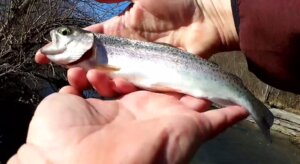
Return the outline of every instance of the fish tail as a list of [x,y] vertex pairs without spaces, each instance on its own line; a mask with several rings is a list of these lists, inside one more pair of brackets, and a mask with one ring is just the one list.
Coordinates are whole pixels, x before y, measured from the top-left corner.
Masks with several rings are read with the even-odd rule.
[[258,112],[256,116],[258,117],[254,117],[255,120],[262,132],[266,139],[270,142],[272,142],[270,131],[271,126],[272,126],[274,121],[274,117],[272,113],[263,103],[258,100],[255,102],[257,102],[255,106],[252,107],[257,108],[256,112],[257,111]]

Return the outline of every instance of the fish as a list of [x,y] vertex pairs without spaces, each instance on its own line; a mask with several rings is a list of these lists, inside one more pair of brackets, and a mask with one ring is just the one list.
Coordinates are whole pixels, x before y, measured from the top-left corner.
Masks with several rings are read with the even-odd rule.
[[39,50],[51,61],[66,68],[79,67],[87,70],[96,68],[105,72],[112,78],[117,77],[123,78],[137,86],[146,90],[168,92],[178,92],[198,98],[206,99],[220,106],[225,106],[238,105],[246,109],[259,127],[267,140],[271,141],[270,129],[274,121],[274,117],[271,111],[246,88],[240,78],[223,70],[216,64],[195,56],[195,55],[174,47],[162,44],[119,37],[102,34],[93,33],[76,27],[64,26],[53,29],[50,33],[52,42]]

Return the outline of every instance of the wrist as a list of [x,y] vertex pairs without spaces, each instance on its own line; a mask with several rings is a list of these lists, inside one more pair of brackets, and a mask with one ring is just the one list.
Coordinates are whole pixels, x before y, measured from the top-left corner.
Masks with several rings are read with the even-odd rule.
[[204,19],[213,25],[217,32],[219,39],[221,43],[221,50],[235,50],[239,49],[239,40],[237,32],[235,25],[232,9],[231,0],[197,0],[197,2],[204,15]]

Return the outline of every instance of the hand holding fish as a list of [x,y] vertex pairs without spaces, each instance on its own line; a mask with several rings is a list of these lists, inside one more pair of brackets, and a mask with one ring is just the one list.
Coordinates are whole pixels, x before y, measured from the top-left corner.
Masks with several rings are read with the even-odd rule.
[[[238,77],[224,71],[216,65],[205,60],[196,57],[192,54],[176,48],[164,45],[117,37],[101,34],[92,33],[88,31],[75,27],[59,27],[50,32],[52,42],[39,50],[50,60],[55,63],[68,68],[80,67],[86,71],[96,69],[108,75],[112,78],[122,78],[143,89],[164,92],[176,92],[193,96],[194,97],[207,99],[221,106],[226,106],[239,105],[245,108],[252,116],[260,128],[267,139],[271,141],[270,132],[270,127],[272,126],[274,118],[272,114],[265,105],[261,102],[246,88]],[[107,84],[105,88],[101,89],[93,86],[102,96],[112,96],[107,93],[122,92],[113,81],[105,80],[100,83]],[[87,81],[92,82],[88,79]]]
[[[104,101],[96,99],[84,99],[75,94],[80,92],[75,87],[67,86],[58,93],[53,94],[44,99],[38,107],[30,124],[26,143],[19,149],[18,153],[10,159],[9,164],[22,163],[111,163],[188,163],[197,149],[202,143],[218,134],[233,124],[243,119],[248,115],[245,110],[237,106],[215,110],[206,111],[211,104],[207,101],[179,94],[163,94],[144,91],[139,91],[128,94],[117,100],[111,101]],[[91,79],[97,86],[99,83],[98,78]]]
[[[197,146],[248,115],[242,108],[235,106],[226,107],[218,110],[206,111],[209,103],[204,100],[178,94],[164,94],[145,91],[137,91],[134,85],[118,78],[109,79],[105,74],[92,69],[88,71],[78,68],[70,68],[68,72],[68,79],[71,86],[64,87],[59,93],[50,96],[41,103],[33,119],[29,130],[27,142],[11,160],[10,163],[16,163],[35,160],[51,162],[68,163],[94,163],[98,162],[105,163],[123,162],[128,163],[162,163],[187,163]],[[192,0],[164,0],[157,3],[152,0],[133,0],[133,5],[121,15],[105,22],[88,27],[85,29],[94,32],[153,42],[160,42],[169,44],[187,51],[203,58],[208,58],[214,53],[227,50],[233,50],[241,48],[249,59],[250,68],[263,79],[279,87],[299,93],[299,75],[297,70],[299,61],[294,52],[300,52],[295,43],[299,37],[297,28],[289,29],[285,27],[296,27],[297,14],[280,14],[286,12],[274,12],[278,6],[285,11],[295,9],[298,5],[291,5],[285,8],[282,5],[295,3],[278,2],[275,6],[263,1],[244,1],[231,9],[230,0],[214,0],[210,1]],[[273,122],[272,114],[262,104],[249,94],[246,98],[240,94],[239,98],[250,101],[244,102],[264,133],[266,137],[270,137],[269,129]],[[119,93],[129,93],[114,101],[107,101],[88,99],[84,99],[79,96],[83,89],[92,86],[103,96],[113,96]],[[225,93],[229,95],[231,89],[239,87],[236,93],[245,93],[239,83],[232,78],[227,76],[226,78],[231,86]],[[39,51],[35,58],[38,63],[45,64],[50,61]],[[234,23],[241,28],[242,37],[238,38]],[[123,0],[98,0],[105,3],[120,2]],[[243,18],[240,25],[237,11],[242,11]],[[214,98],[213,100],[227,104],[232,102]],[[237,22],[233,20],[232,10],[237,14]],[[285,47],[279,46],[283,43],[292,43]],[[46,49],[45,52],[55,53],[59,51],[50,51]],[[214,67],[212,72],[219,70]],[[272,46],[272,52],[267,48]],[[222,98],[223,94],[217,95]]]
[[[143,0],[139,1],[133,1],[133,5],[127,9],[124,13],[105,22],[87,27],[86,30],[96,33],[103,33],[109,35],[114,35],[133,39],[144,40],[155,42],[165,43],[185,50],[203,58],[209,58],[213,53],[225,50],[230,50],[237,47],[237,37],[231,13],[230,0],[223,4],[225,1],[220,1],[221,4],[211,4],[216,2],[185,0],[180,0],[176,1],[170,0],[166,0],[159,3],[155,3],[151,0]],[[98,90],[102,96],[112,96],[121,93],[129,93],[134,88],[132,84],[124,80],[114,79],[109,84],[109,86],[115,86],[114,88],[106,86]],[[36,63],[45,64],[49,63],[48,59],[45,55],[38,51],[35,57]],[[222,5],[227,14],[217,16],[212,9],[212,6],[219,6]],[[224,27],[219,24],[215,24],[221,19],[227,21],[228,26]],[[122,0],[99,0],[99,2],[112,3],[124,1]],[[72,67],[69,71],[72,72]]]
[[[87,27],[86,30],[96,33],[100,33],[145,41],[165,43],[185,50],[203,58],[208,58],[213,54],[221,51],[238,49],[238,38],[236,30],[234,26],[231,7],[230,0],[220,1],[186,0],[163,0],[158,3],[152,0],[134,0],[133,3],[124,13],[112,18],[105,22]],[[38,52],[35,60],[39,63],[47,63],[48,60],[39,52]],[[112,3],[126,1],[124,0],[98,0],[99,2]],[[226,26],[221,23],[222,21]]]
[[[158,2],[154,0],[133,0],[131,6],[123,13],[105,22],[87,27],[86,30],[97,33],[101,33],[146,41],[166,43],[185,50],[202,58],[208,58],[215,53],[231,50],[242,50],[247,58],[249,70],[255,74],[258,78],[274,87],[300,94],[299,84],[300,80],[298,68],[300,62],[298,41],[300,24],[295,25],[294,22],[299,22],[297,5],[298,1],[291,0],[291,3],[285,3],[282,1],[272,4],[272,6],[264,1],[245,1],[237,3],[237,0],[164,0]],[[35,59],[39,63],[48,63],[49,61],[44,55],[38,52]],[[97,0],[100,2],[111,3],[125,1],[123,0]],[[281,15],[282,9],[291,14]],[[278,46],[284,43],[290,43],[286,46]],[[239,12],[244,16],[240,19]],[[291,6],[297,9],[290,10]],[[236,35],[238,30],[240,36]],[[294,4],[289,7],[288,4]],[[272,19],[278,17],[281,19]]]

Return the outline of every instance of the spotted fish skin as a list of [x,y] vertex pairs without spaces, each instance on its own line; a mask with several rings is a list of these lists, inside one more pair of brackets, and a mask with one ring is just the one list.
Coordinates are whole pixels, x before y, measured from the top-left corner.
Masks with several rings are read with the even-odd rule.
[[[274,119],[273,115],[265,105],[260,101],[246,88],[238,77],[224,71],[217,65],[206,60],[197,57],[192,54],[170,46],[154,43],[134,40],[101,34],[96,34],[90,35],[91,33],[80,29],[69,27],[60,27],[67,28],[86,37],[85,40],[90,40],[93,36],[92,54],[89,58],[81,61],[78,59],[75,65],[65,59],[62,65],[62,60],[59,56],[57,61],[52,53],[46,54],[51,61],[67,67],[73,67],[78,66],[87,70],[95,68],[101,65],[117,68],[117,71],[112,71],[108,74],[112,77],[121,77],[141,88],[160,91],[174,91],[200,98],[205,98],[221,106],[240,105],[248,111],[260,128],[267,139],[271,141],[270,133],[270,129],[273,123]],[[76,38],[76,36],[69,35],[69,36],[60,35],[58,31],[61,29],[54,29],[52,33],[57,33],[57,35],[52,34],[52,40],[71,40],[70,38]],[[78,39],[72,39],[80,44],[86,44]],[[68,55],[61,53],[56,55],[72,56],[72,54]],[[67,36],[69,39],[61,39]],[[87,44],[81,47],[89,47]],[[71,47],[75,49],[76,47]]]

